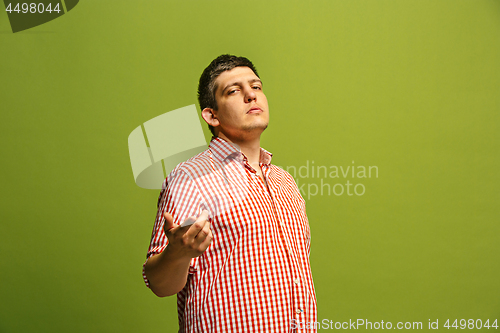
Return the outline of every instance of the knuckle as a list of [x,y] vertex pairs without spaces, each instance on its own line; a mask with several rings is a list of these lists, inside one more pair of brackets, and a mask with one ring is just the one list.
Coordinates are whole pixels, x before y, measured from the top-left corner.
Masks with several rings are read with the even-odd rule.
[[181,240],[181,244],[184,246],[188,246],[190,242],[189,241],[186,237],[182,237]]

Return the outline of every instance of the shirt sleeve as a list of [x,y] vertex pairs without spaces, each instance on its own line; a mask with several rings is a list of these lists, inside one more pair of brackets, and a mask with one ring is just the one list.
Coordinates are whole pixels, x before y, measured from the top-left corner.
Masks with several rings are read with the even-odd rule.
[[[190,216],[199,216],[203,209],[204,205],[199,191],[191,177],[180,169],[172,172],[163,183],[159,197],[157,207],[158,207],[150,243],[147,254],[146,260],[143,265],[142,275],[147,287],[150,287],[149,281],[146,276],[144,270],[148,259],[152,256],[161,253],[169,243],[163,229],[165,220],[163,216],[165,211],[169,213],[173,216],[173,222],[179,225]],[[190,274],[196,272],[198,265],[198,258],[192,258],[190,263],[189,270]]]

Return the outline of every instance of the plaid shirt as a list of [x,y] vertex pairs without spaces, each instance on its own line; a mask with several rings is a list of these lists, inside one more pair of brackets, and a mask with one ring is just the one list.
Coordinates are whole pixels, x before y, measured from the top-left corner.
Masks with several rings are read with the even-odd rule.
[[[208,249],[200,256],[191,260],[186,286],[177,294],[180,332],[292,332],[294,327],[301,331],[299,323],[311,323],[317,320],[316,300],[309,260],[310,244],[310,231],[305,210],[305,203],[291,175],[280,168],[270,164],[272,154],[261,148],[260,163],[265,183],[250,165],[245,155],[234,145],[215,137],[210,143],[209,149],[178,165],[169,175],[163,185],[158,202],[158,210],[147,257],[161,253],[167,245],[168,241],[163,230],[164,221],[163,212],[167,211],[173,215],[175,224],[181,224],[188,216],[198,216],[204,208],[209,211],[209,219],[214,237]],[[149,287],[149,282],[143,272],[145,282]]]

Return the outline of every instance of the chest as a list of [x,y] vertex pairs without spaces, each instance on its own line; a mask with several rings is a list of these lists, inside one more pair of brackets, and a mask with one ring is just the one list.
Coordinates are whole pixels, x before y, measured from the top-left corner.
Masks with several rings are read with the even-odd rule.
[[237,237],[244,235],[251,236],[258,240],[269,236],[270,230],[291,240],[301,242],[309,239],[310,235],[308,223],[305,211],[305,203],[292,179],[281,173],[277,172],[271,168],[262,167],[262,174],[252,172],[243,166],[235,165],[230,165],[211,172],[210,179],[206,179],[201,192],[205,206],[211,213],[212,219],[211,223],[215,233],[223,235],[228,234]]

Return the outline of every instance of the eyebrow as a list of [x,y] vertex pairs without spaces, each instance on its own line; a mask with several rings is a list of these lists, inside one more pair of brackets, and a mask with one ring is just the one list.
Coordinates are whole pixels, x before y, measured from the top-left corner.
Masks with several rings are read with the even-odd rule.
[[[222,89],[221,93],[224,94],[225,91],[230,87],[237,85],[241,85],[242,81],[236,81],[227,85]],[[262,81],[260,79],[256,78],[254,79],[248,80],[247,82],[251,84],[251,83],[258,82],[262,85],[263,85]]]

